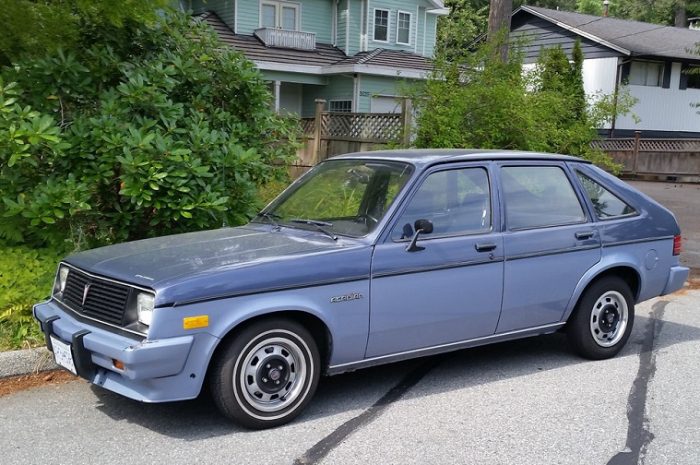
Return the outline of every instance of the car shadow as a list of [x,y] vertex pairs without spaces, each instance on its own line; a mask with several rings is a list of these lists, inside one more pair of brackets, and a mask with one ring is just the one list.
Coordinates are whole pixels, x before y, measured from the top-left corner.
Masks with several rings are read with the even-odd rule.
[[[326,417],[355,411],[359,413],[371,407],[381,397],[420,365],[429,364],[431,381],[429,389],[408,391],[403,397],[407,398],[432,395],[534,374],[542,371],[555,370],[583,363],[607,363],[603,361],[595,362],[580,358],[570,350],[563,332],[548,335],[489,345],[431,357],[366,369],[322,379],[315,397],[302,415],[289,425],[281,428],[291,428]],[[97,409],[112,419],[136,424],[163,435],[187,441],[193,441],[231,434],[260,434],[237,426],[220,414],[205,389],[198,399],[189,401],[159,404],[146,404],[128,399],[95,386],[90,387],[97,400]],[[700,328],[663,321],[663,331],[674,336],[655,339],[654,350],[690,341],[700,340]],[[637,313],[633,332],[626,346],[617,357],[638,357],[649,320],[646,316]]]

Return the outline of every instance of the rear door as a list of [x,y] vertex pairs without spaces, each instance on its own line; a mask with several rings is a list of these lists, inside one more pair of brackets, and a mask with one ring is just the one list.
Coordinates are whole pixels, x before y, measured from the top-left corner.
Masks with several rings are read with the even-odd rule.
[[572,186],[573,175],[564,163],[504,163],[499,163],[499,174],[504,211],[504,244],[505,254],[503,306],[497,332],[500,333],[551,324],[559,322],[577,284],[586,271],[601,259],[601,243],[599,234],[591,219],[580,193]]
[[[459,166],[435,168],[424,176],[407,200],[389,231],[375,248],[371,273],[371,302],[370,331],[366,357],[374,357],[441,345],[494,334],[502,301],[503,257],[502,237],[492,218],[498,218],[498,202],[491,186],[491,177],[486,164],[468,164]],[[420,219],[432,221],[434,229],[432,233],[420,236],[418,243],[420,250],[407,251],[407,246],[414,233],[414,223]]]

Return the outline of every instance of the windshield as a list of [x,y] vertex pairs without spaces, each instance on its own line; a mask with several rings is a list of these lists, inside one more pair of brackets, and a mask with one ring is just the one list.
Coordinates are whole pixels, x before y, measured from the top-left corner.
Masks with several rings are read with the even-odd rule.
[[264,221],[279,225],[317,230],[332,237],[336,234],[355,237],[365,236],[374,230],[412,173],[412,167],[406,163],[360,160],[339,160],[325,162],[317,166],[294,188],[275,200],[272,205],[259,215],[255,221]]

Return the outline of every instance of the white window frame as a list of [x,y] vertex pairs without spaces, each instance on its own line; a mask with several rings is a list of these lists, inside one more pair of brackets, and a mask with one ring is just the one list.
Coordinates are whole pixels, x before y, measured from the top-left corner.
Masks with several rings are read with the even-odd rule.
[[[397,12],[396,31],[396,44],[411,46],[413,19],[413,13],[406,11],[400,10]],[[401,42],[399,39],[400,36],[399,31],[400,33],[401,15],[409,15],[408,34],[408,42]]]
[[[332,99],[328,101],[329,111],[329,112],[333,112],[352,113],[353,111],[353,107],[354,107],[352,99],[347,98],[345,99]],[[333,109],[333,104],[336,103],[342,103],[348,103],[350,104],[347,110],[343,110]]]
[[259,27],[263,28],[263,5],[275,6],[275,22],[276,24],[275,29],[286,30],[282,28],[282,7],[291,8],[295,9],[295,29],[292,31],[301,31],[301,4],[299,3],[274,0],[261,0],[259,3]]
[[[372,38],[373,42],[386,43],[390,43],[391,19],[391,10],[384,8],[373,8],[373,16],[372,25],[373,33]],[[376,26],[377,12],[382,11],[387,13],[387,36],[386,40],[380,40],[376,38]]]

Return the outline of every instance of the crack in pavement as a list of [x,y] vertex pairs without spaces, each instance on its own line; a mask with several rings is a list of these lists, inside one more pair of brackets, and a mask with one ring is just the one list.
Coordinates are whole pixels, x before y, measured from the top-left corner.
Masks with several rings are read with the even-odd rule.
[[640,354],[640,361],[638,371],[629,393],[627,407],[628,430],[625,449],[611,458],[607,465],[634,465],[643,464],[646,451],[654,436],[649,427],[649,420],[645,411],[649,384],[653,378],[656,370],[656,354],[654,350],[654,339],[660,332],[663,326],[663,316],[669,301],[659,301],[653,305],[649,320],[646,326]]
[[309,449],[300,457],[294,461],[294,465],[316,465],[348,437],[362,427],[368,424],[384,412],[388,406],[399,399],[410,389],[414,386],[438,364],[435,359],[431,358],[414,369],[370,407],[357,416],[352,418],[341,425],[328,435]]

